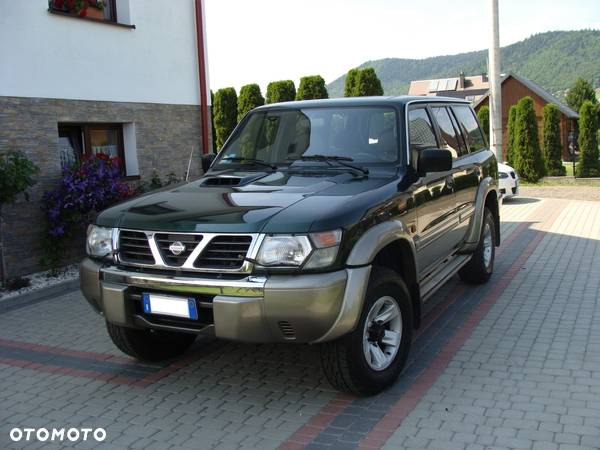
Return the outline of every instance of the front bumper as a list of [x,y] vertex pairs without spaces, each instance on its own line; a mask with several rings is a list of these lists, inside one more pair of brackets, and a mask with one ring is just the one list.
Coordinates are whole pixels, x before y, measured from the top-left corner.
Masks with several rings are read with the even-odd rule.
[[[247,342],[322,342],[334,339],[347,333],[353,329],[359,317],[370,272],[370,266],[320,274],[252,276],[234,280],[141,273],[122,269],[86,258],[80,265],[81,289],[86,299],[96,311],[104,315],[107,321],[122,326],[163,329],[194,333],[212,333],[219,338]],[[147,315],[139,308],[138,302],[141,292],[155,292],[195,297],[200,309],[201,322]]]

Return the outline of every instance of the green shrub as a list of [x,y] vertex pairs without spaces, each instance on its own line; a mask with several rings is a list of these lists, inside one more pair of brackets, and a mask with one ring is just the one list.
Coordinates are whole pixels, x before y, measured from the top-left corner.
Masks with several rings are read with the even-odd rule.
[[214,94],[212,90],[210,91],[211,99],[211,107],[210,111],[211,115],[211,136],[212,152],[215,153],[217,152],[216,141],[216,135],[214,118],[215,114],[214,113]]
[[380,81],[376,74],[375,70],[369,67],[361,70],[358,74],[356,81],[355,87],[356,89],[355,96],[382,96],[384,92]]
[[324,79],[319,75],[314,75],[312,76],[306,76],[301,78],[300,83],[298,90],[296,94],[296,100],[324,99],[328,98],[328,93],[326,88]]
[[232,87],[220,89],[215,93],[213,106],[215,130],[216,134],[216,143],[217,149],[219,151],[237,124],[237,97],[235,89]]
[[294,82],[291,80],[282,80],[269,83],[267,87],[266,98],[266,103],[269,104],[274,103],[291,101],[295,100],[296,96],[296,90]]
[[579,161],[577,165],[577,177],[596,177],[600,176],[600,167],[598,159],[598,106],[586,99],[583,104],[579,112],[579,131],[578,144],[580,152]]
[[507,163],[511,166],[515,167],[515,153],[514,148],[516,116],[517,118],[518,106],[516,105],[512,105],[509,110],[509,114],[507,128],[507,138],[506,159]]
[[477,116],[487,141],[489,142],[489,136],[490,116],[490,112],[489,107],[486,105],[481,107],[477,113]]
[[0,155],[0,266],[2,283],[5,283],[7,276],[6,265],[4,255],[4,249],[2,208],[6,205],[13,204],[16,200],[18,196],[22,194],[26,200],[30,199],[26,190],[37,183],[36,177],[39,172],[39,168],[21,152],[13,151],[9,151]]
[[264,105],[265,101],[258,84],[247,84],[249,85],[242,86],[240,90],[240,95],[239,95],[237,108],[238,114],[237,118],[238,122],[250,111],[255,108]]
[[533,99],[528,96],[521,99],[518,103],[518,109],[515,121],[514,154],[515,152],[515,168],[521,177],[528,181],[536,182],[545,175],[545,165],[539,144],[537,118],[536,118]]
[[552,176],[565,176],[566,170],[562,163],[562,149],[560,125],[560,112],[557,106],[551,103],[547,103],[543,109],[543,136],[542,138],[544,155],[548,172]]
[[593,105],[597,105],[598,101],[596,97],[595,92],[591,84],[586,80],[580,77],[579,77],[568,91],[566,95],[566,103],[575,111],[579,111],[586,100],[592,102]]
[[359,73],[361,69],[357,68],[354,68],[349,70],[347,74],[345,79],[344,90],[344,97],[353,97],[356,90],[356,84]]

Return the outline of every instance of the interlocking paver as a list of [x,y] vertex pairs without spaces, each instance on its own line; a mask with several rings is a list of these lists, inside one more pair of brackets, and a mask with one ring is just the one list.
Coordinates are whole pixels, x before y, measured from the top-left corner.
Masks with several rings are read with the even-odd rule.
[[[600,203],[575,201],[560,203],[549,199],[538,202],[515,201],[502,207],[505,246],[498,254],[496,275],[483,287],[464,287],[454,280],[431,300],[431,305],[441,303],[457,289],[465,289],[415,342],[413,361],[394,389],[372,399],[346,401],[329,428],[321,426],[309,448],[355,448],[364,437],[391,416],[388,412],[403,396],[400,385],[410,394],[414,382],[472,312],[475,304],[488,295],[510,270],[515,270],[489,310],[484,313],[427,390],[423,391],[404,419],[377,441],[384,448],[462,449],[523,448],[543,449],[596,448],[600,442],[600,335],[600,271],[593,269],[600,266]],[[77,448],[170,448],[275,449],[314,418],[321,418],[321,408],[334,406],[337,397],[320,372],[316,348],[307,346],[249,345],[199,340],[192,351],[199,355],[181,368],[142,387],[99,379],[95,375],[115,368],[134,381],[161,370],[161,365],[139,365],[119,353],[109,341],[101,319],[91,311],[78,292],[73,292],[0,314],[0,357],[9,353],[41,363],[24,367],[0,363],[0,448],[41,447],[40,443],[11,443],[6,439],[12,426],[103,426],[108,432],[106,443],[72,444]],[[44,365],[53,363],[75,372],[44,371]],[[534,238],[537,246],[521,261],[519,256]],[[91,377],[76,370],[96,370]]]

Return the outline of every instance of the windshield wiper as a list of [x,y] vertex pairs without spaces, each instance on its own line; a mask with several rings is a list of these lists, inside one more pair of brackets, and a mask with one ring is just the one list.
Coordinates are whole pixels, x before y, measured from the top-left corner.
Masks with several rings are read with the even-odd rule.
[[334,162],[338,164],[338,166],[342,166],[358,171],[366,175],[370,171],[366,168],[348,163],[354,161],[352,157],[336,156],[330,156],[318,154],[313,155],[301,156],[298,158],[293,158],[290,160],[294,161],[298,160],[303,161],[315,161],[328,163],[327,164],[332,167],[336,167],[332,163]]
[[253,158],[243,157],[235,157],[231,156],[227,157],[228,156],[221,158],[221,160],[239,162],[247,162],[254,165],[258,165],[271,168],[271,169],[276,170],[277,166],[266,162],[262,160]]

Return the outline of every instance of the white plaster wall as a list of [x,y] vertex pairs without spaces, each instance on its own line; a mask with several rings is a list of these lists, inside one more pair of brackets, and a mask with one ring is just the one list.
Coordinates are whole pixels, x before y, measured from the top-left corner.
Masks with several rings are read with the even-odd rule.
[[136,25],[136,30],[62,16],[49,13],[47,0],[19,0],[15,1],[2,1],[2,13],[0,17],[0,96],[13,96],[151,103],[199,105],[199,91],[194,0],[117,0],[118,21]]

